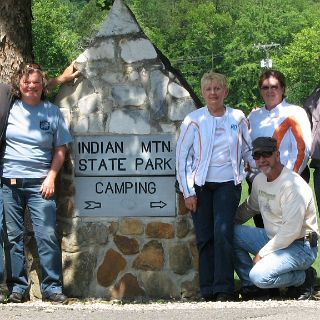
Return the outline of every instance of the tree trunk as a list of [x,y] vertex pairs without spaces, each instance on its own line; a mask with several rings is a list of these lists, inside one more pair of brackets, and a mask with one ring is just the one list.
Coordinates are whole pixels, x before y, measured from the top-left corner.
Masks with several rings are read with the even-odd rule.
[[32,1],[30,0],[1,0],[0,5],[0,81],[10,83],[10,80],[13,73],[23,61],[32,61],[32,23],[31,25],[32,17],[31,7]]

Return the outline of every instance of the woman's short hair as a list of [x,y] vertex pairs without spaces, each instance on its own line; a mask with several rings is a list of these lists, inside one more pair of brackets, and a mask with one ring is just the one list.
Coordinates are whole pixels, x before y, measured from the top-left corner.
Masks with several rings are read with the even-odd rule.
[[205,72],[201,79],[201,89],[202,91],[205,86],[213,81],[215,81],[222,86],[228,90],[228,82],[226,77],[222,74],[211,71],[210,71],[206,73]]
[[42,91],[41,100],[45,100],[47,98],[48,94],[48,77],[46,73],[41,69],[40,65],[39,65],[35,63],[27,63],[21,65],[17,72],[15,72],[11,79],[12,79],[11,84],[12,82],[12,93],[15,98],[21,99],[20,83],[20,79],[24,76],[28,77],[31,74],[35,72],[39,73],[41,75],[42,81],[43,90]]
[[286,79],[284,75],[284,74],[279,71],[271,69],[269,69],[267,70],[261,74],[258,80],[258,85],[260,90],[263,82],[267,79],[271,77],[272,77],[276,78],[279,82],[280,85],[283,89],[285,93],[286,87]]

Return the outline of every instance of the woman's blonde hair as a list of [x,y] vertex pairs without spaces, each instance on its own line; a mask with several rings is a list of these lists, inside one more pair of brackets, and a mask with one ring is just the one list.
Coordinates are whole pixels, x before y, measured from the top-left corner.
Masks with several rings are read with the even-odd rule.
[[222,86],[228,90],[228,82],[226,77],[222,74],[211,71],[210,71],[206,73],[205,72],[201,79],[201,90],[203,90],[204,86],[205,86],[213,81],[215,81]]

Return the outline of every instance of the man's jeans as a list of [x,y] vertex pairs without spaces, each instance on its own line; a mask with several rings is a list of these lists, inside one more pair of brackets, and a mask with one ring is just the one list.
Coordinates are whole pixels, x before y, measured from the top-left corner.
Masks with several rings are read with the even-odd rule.
[[194,225],[199,256],[199,274],[200,290],[203,297],[207,297],[219,293],[225,293],[232,294],[234,290],[234,284],[233,245],[233,236],[234,218],[235,212],[240,200],[241,192],[241,184],[235,186],[233,181],[220,183],[207,183],[201,187],[195,186],[198,202],[197,211],[192,214]]
[[38,249],[42,274],[41,290],[44,296],[48,298],[51,294],[62,292],[62,284],[61,277],[62,273],[61,262],[61,254],[56,234],[56,206],[54,198],[44,200],[39,192],[42,180],[38,179],[17,179],[16,185],[10,185],[10,179],[2,179],[3,183],[3,193],[5,217],[8,236],[8,246],[10,257],[10,261],[8,265],[7,283],[10,291],[24,294],[28,288],[28,280],[25,266],[26,262],[24,254],[24,247],[23,243],[24,233],[24,212],[26,207],[28,208]]
[[298,240],[294,241],[289,247],[275,251],[265,256],[254,265],[249,253],[256,255],[259,251],[269,240],[269,239],[264,229],[241,225],[236,225],[234,229],[234,240],[235,268],[243,286],[255,285],[261,288],[277,288],[301,285],[305,279],[305,270],[309,268],[315,260],[317,256],[317,247],[311,248],[308,241]]

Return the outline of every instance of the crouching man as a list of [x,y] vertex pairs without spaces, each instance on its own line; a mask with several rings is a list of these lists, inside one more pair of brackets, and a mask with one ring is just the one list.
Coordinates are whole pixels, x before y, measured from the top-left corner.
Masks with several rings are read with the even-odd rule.
[[[247,200],[237,210],[234,238],[235,268],[242,285],[240,292],[243,299],[253,299],[265,295],[266,289],[277,288],[288,288],[288,297],[300,300],[306,300],[312,298],[316,276],[316,270],[311,267],[317,256],[317,241],[319,234],[315,206],[312,191],[308,184],[297,174],[288,169],[281,164],[276,140],[269,137],[259,137],[252,142],[253,147],[252,154],[260,173],[254,179],[251,193]],[[265,229],[240,225],[259,212],[261,212]],[[255,255],[253,260],[249,254]]]

